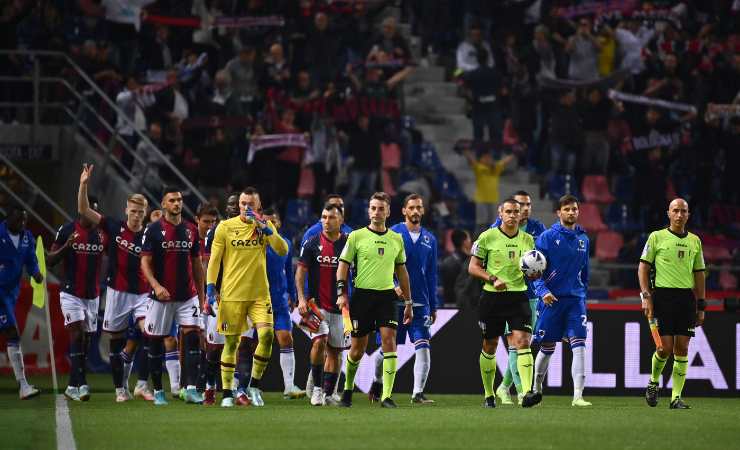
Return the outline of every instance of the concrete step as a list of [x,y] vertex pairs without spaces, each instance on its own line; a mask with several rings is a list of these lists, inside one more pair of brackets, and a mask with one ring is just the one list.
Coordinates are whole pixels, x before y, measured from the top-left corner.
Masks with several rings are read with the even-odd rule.
[[[436,98],[443,96],[448,96],[457,97],[457,85],[439,80],[440,81],[418,81],[406,83],[404,85],[404,91],[407,96],[429,96]],[[425,69],[416,69],[419,70],[427,70]]]
[[422,82],[439,82],[444,80],[444,68],[437,66],[431,66],[426,68],[422,67],[416,67],[409,76],[406,81],[407,83]]

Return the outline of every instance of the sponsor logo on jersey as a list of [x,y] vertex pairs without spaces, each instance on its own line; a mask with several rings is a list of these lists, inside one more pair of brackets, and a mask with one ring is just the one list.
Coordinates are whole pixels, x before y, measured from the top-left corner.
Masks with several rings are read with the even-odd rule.
[[73,250],[80,252],[87,253],[99,253],[103,252],[104,248],[102,244],[78,243],[73,243],[72,246]]
[[325,256],[319,255],[316,257],[316,261],[323,265],[324,264],[328,264],[332,266],[334,266],[338,265],[338,257],[336,256]]
[[193,241],[179,241],[173,240],[171,241],[163,241],[161,244],[161,248],[166,249],[191,249],[193,245]]
[[231,245],[238,248],[241,247],[256,247],[264,245],[264,239],[262,235],[259,235],[259,237],[252,239],[234,239],[231,241]]
[[121,236],[116,236],[115,240],[118,245],[123,249],[138,256],[141,253],[142,249],[140,246],[136,246],[134,242],[130,242],[125,239],[122,239]]

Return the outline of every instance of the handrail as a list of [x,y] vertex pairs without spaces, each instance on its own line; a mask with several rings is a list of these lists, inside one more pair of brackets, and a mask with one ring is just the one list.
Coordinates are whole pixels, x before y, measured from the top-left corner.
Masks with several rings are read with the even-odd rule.
[[201,203],[206,203],[207,199],[158,148],[149,138],[146,134],[137,129],[134,123],[102,89],[93,81],[89,77],[66,53],[56,51],[38,50],[0,50],[0,55],[18,55],[32,57],[45,56],[61,58],[72,67],[94,92],[98,94],[104,101],[125,123],[131,127],[141,140],[143,140],[153,151],[153,152],[198,199]]
[[0,179],[0,187],[4,190],[20,205],[30,214],[45,228],[52,234],[56,234],[56,230],[47,223],[42,217],[37,214],[33,208],[29,205],[19,196],[11,189]]
[[0,160],[5,164],[28,185],[32,188],[68,222],[73,220],[68,214],[35,183],[29,178],[7,157],[0,151]]

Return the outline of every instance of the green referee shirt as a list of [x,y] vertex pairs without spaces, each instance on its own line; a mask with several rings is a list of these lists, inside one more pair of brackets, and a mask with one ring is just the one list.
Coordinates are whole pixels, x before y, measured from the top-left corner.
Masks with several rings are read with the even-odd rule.
[[496,227],[483,232],[473,246],[471,251],[474,256],[484,261],[486,265],[486,271],[506,283],[506,291],[496,291],[491,283],[485,282],[483,289],[490,292],[518,292],[527,290],[524,275],[519,266],[519,261],[522,254],[534,248],[534,238],[529,234],[520,230],[513,236],[506,235],[500,228]]
[[705,271],[705,266],[701,241],[695,234],[687,232],[679,235],[667,228],[651,233],[644,247],[640,260],[655,267],[655,288],[673,288],[690,289],[694,287],[694,281],[693,272]]
[[396,265],[405,264],[406,259],[403,240],[401,235],[387,228],[383,233],[372,231],[368,226],[351,232],[340,256],[340,260],[355,265],[354,287],[362,289],[383,290],[394,289],[394,274]]

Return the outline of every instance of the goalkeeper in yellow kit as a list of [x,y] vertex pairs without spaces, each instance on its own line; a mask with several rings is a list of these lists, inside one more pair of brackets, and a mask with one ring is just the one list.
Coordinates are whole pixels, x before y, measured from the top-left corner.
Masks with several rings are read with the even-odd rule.
[[222,221],[216,228],[207,273],[207,308],[210,315],[216,300],[216,281],[218,277],[219,267],[223,267],[223,272],[217,316],[218,331],[226,337],[221,359],[221,370],[223,393],[222,407],[234,407],[234,401],[231,389],[236,363],[236,354],[241,334],[248,329],[248,318],[255,325],[259,341],[254,353],[250,384],[247,393],[253,406],[264,406],[261,393],[260,382],[270,358],[274,335],[272,310],[266,268],[266,250],[268,244],[280,256],[287,254],[288,246],[270,221],[263,220],[259,214],[261,208],[259,194],[254,188],[246,188],[239,197],[240,216]]

